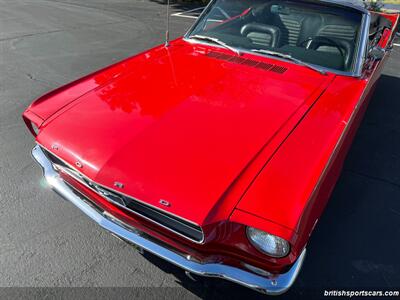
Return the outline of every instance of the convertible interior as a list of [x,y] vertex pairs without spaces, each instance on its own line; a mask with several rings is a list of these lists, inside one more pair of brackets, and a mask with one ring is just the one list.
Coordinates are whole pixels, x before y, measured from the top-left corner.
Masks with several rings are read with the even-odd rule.
[[341,71],[353,71],[360,35],[360,29],[362,22],[362,13],[354,10],[336,6],[330,6],[307,2],[294,1],[236,0],[218,0],[208,8],[208,11],[190,34],[205,35],[217,38],[227,44],[240,49],[249,51],[262,49],[290,55],[305,62]]

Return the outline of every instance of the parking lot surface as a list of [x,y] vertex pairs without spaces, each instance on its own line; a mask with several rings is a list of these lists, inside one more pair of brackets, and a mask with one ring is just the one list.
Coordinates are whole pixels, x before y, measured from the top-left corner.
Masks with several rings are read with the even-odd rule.
[[[158,289],[125,289],[124,293],[146,291],[160,298],[170,294],[182,298],[259,298],[263,296],[249,290],[218,279],[200,279],[193,283],[181,270],[150,255],[142,256],[131,247],[103,231],[69,203],[62,200],[42,183],[40,170],[32,160],[29,153],[35,142],[22,122],[21,114],[31,101],[48,91],[91,72],[163,42],[166,8],[163,2],[142,0],[0,0],[0,261],[0,287],[125,287],[134,288],[149,287]],[[325,289],[369,289],[400,290],[400,262],[399,257],[400,237],[400,47],[395,47],[350,152],[343,172],[327,208],[308,246],[308,254],[298,280],[285,298],[296,298],[309,293],[322,297]],[[174,4],[171,14],[171,33],[174,38],[183,34],[193,22],[193,18],[180,17],[180,13],[196,8],[192,5]]]

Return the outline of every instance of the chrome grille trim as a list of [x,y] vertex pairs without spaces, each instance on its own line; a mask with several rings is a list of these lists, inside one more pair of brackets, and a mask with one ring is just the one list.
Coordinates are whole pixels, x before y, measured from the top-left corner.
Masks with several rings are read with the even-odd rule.
[[50,161],[39,146],[35,146],[32,151],[32,156],[38,163],[43,171],[44,178],[51,188],[55,192],[75,206],[83,213],[100,226],[114,235],[142,249],[155,255],[160,258],[181,268],[188,272],[201,276],[225,279],[252,289],[256,291],[270,295],[278,295],[284,293],[292,286],[300,271],[306,255],[305,247],[298,258],[286,273],[282,274],[276,274],[271,278],[256,274],[244,266],[244,269],[225,264],[211,259],[207,261],[200,261],[195,259],[186,253],[181,252],[173,247],[154,238],[136,228],[124,223],[109,213],[103,211],[78,191],[71,187],[63,180],[59,176],[52,166]]
[[[139,200],[125,194],[116,191],[95,182],[83,175],[70,165],[53,153],[48,150],[40,144],[39,146],[51,162],[54,168],[57,172],[61,171],[65,173],[109,202],[138,216],[178,235],[193,242],[200,244],[204,243],[204,233],[201,227],[197,224],[160,210]],[[117,197],[123,201],[129,201],[132,205],[129,207],[119,202],[116,198]],[[156,216],[156,218],[149,217],[151,216]],[[169,224],[170,226],[166,225],[165,223]]]

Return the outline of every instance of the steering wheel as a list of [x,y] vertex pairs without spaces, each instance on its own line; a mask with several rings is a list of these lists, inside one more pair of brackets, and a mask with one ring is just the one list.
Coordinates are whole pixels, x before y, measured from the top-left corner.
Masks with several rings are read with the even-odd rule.
[[305,48],[310,49],[317,50],[318,47],[323,45],[328,46],[332,46],[338,49],[340,54],[344,60],[346,56],[340,44],[334,40],[330,38],[322,36],[315,36],[306,39],[299,44],[301,46],[305,46],[305,44],[307,44]]

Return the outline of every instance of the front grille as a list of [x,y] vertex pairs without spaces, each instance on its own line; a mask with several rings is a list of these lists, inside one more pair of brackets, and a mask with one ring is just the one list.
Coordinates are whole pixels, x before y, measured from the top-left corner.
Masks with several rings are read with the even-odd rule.
[[62,171],[92,190],[108,201],[120,207],[161,226],[179,235],[196,242],[202,242],[204,238],[203,232],[200,226],[187,221],[167,213],[145,204],[137,200],[102,186],[92,181],[78,172],[52,153],[43,148],[42,149],[57,171]]

